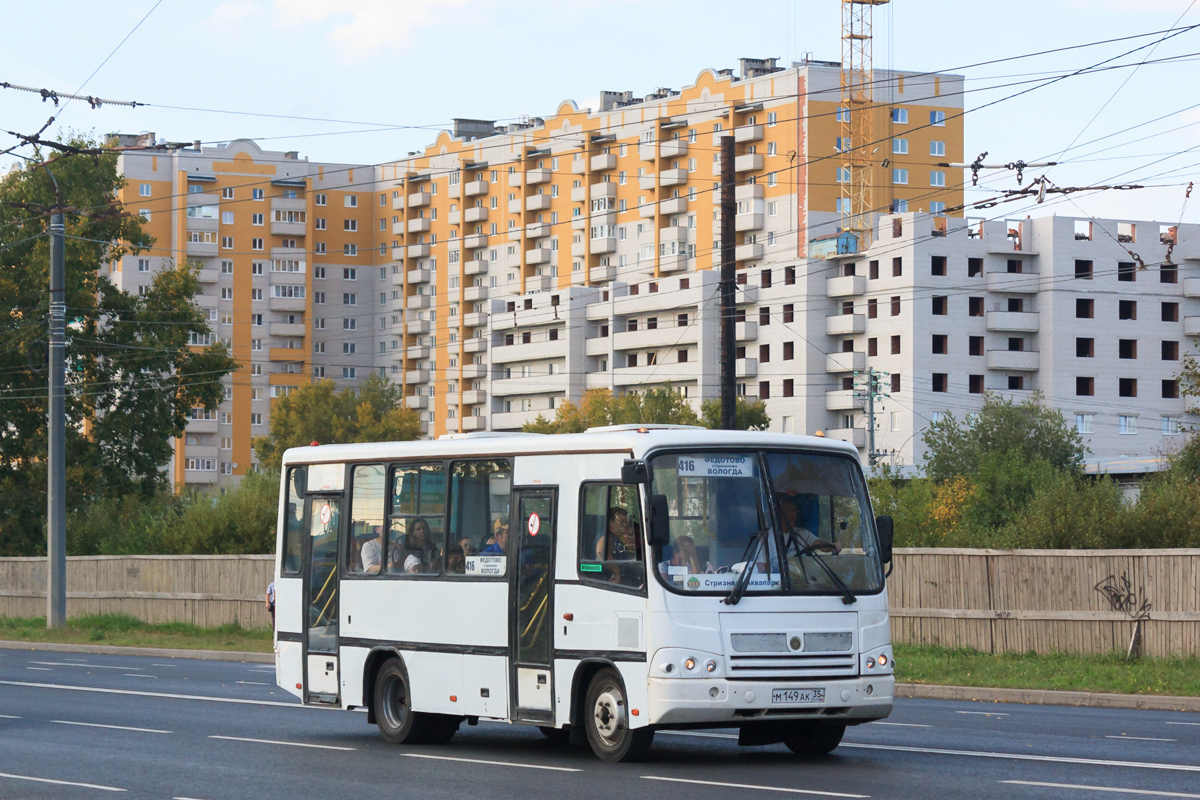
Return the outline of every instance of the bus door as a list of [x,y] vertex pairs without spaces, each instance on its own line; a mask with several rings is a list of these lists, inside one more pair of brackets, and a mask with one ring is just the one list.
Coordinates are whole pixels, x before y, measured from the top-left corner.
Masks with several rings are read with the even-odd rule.
[[510,643],[511,653],[512,719],[545,722],[554,720],[554,694],[552,670],[552,605],[554,536],[557,524],[557,489],[553,487],[515,489],[513,503],[515,536],[509,538],[517,545],[510,563],[510,591],[513,595]]
[[[305,538],[304,634],[305,702],[336,704],[339,699],[338,638],[339,603],[338,592],[338,559],[340,532],[344,510],[342,493],[312,495],[313,490],[341,489],[344,478],[344,464],[332,465],[312,465],[309,469],[309,494],[307,501],[308,534]],[[314,480],[321,481],[322,467],[336,467],[339,473],[334,480],[314,484]]]

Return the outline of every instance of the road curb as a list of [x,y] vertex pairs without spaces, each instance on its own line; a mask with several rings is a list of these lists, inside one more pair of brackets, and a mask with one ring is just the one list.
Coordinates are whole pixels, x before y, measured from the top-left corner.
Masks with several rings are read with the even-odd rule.
[[95,654],[151,656],[151,657],[262,663],[274,663],[274,654],[240,651],[229,651],[153,648],[101,645],[11,641],[0,641],[0,649],[70,652]]
[[1082,692],[1075,691],[995,688],[896,683],[894,695],[898,698],[916,698],[1086,707],[1122,709],[1140,709],[1200,712],[1200,697],[1191,697]]

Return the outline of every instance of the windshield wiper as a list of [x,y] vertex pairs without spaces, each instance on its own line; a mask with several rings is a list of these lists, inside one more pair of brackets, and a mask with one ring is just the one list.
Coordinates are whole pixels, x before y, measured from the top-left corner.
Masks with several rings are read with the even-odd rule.
[[797,557],[801,557],[807,554],[813,556],[813,560],[817,563],[836,584],[843,593],[843,603],[849,605],[856,602],[857,598],[848,586],[816,552],[816,543],[809,544],[801,548],[799,546],[800,541],[798,536],[792,532],[789,540],[797,546]]
[[746,551],[752,551],[749,555],[744,551],[742,561],[745,566],[739,575],[730,593],[723,602],[730,605],[736,605],[744,594],[748,586],[753,569],[754,561],[768,531],[765,529],[761,529],[747,545]]

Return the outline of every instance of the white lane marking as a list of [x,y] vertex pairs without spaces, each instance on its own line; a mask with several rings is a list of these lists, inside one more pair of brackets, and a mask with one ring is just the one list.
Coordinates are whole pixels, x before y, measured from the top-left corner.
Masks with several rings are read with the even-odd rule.
[[1169,721],[1164,724],[1170,725],[1185,726],[1200,726],[1200,722],[1181,722]]
[[980,715],[992,717],[1004,717],[1009,715],[1008,713],[975,711],[969,711],[959,710],[954,713],[966,715]]
[[59,666],[82,667],[93,669],[111,669],[115,670],[132,669],[140,669],[140,667],[134,666],[116,666],[104,665],[86,664],[66,662],[36,661],[32,661],[29,663],[50,666]]
[[169,734],[173,731],[113,725],[62,720],[51,720],[52,723],[91,727],[132,731],[162,734]]
[[1181,793],[1157,790],[1146,790],[1098,786],[1012,780],[998,781],[1004,784],[1020,785],[1053,788],[1087,790],[1093,791],[1183,798],[1200,798],[1198,794]]
[[240,681],[235,681],[236,684],[250,685],[263,686],[269,686],[273,684],[264,682]]
[[144,678],[157,679],[157,676],[147,674],[139,673],[124,673],[123,676],[128,677],[135,677]]
[[87,659],[67,657],[63,657],[62,660],[65,661],[78,662],[83,663],[87,663]]
[[933,726],[926,724],[902,723],[898,722],[874,721],[874,724],[878,725],[923,728],[928,728]]
[[838,792],[767,786],[689,779],[642,775],[642,779],[699,785],[788,793],[827,797],[848,798],[869,798],[871,795],[843,793]]
[[1105,738],[1112,739],[1163,742],[1175,742],[1178,740],[1171,738],[1164,738],[1142,737],[1122,735],[1106,735]]
[[113,689],[15,681],[0,680],[0,685],[7,685],[34,688],[43,688],[135,696],[208,701],[213,702],[285,707],[292,708],[327,710],[331,707],[309,706],[302,705],[298,702],[287,702],[215,697],[170,693],[166,693],[119,689]]
[[151,666],[160,667],[172,668],[176,668],[180,665],[175,664],[171,664],[155,663],[152,662]]
[[215,735],[211,735],[207,738],[223,740],[293,746],[321,749],[344,751],[353,751],[357,748],[351,747],[315,744],[274,740],[238,737]]
[[26,669],[36,671],[54,671],[50,668],[44,667],[28,667],[27,665]]
[[0,714],[0,718],[9,719],[21,719],[21,717],[17,716],[4,714]]
[[401,753],[406,757],[487,765],[534,769],[564,772],[581,772],[581,769],[565,767],[487,760],[413,753]]
[[122,788],[93,784],[26,776],[0,772],[0,778],[6,778],[53,784],[96,789],[113,792],[126,792],[127,790]]
[[739,735],[689,731],[667,731],[658,731],[659,736],[663,734],[669,735],[728,739],[737,740]]
[[843,742],[840,747],[942,755],[951,755],[972,757],[1085,765],[1091,765],[1188,772],[1200,772],[1200,765],[1194,765],[1148,762],[1136,762],[1027,754],[961,750],[907,746]]

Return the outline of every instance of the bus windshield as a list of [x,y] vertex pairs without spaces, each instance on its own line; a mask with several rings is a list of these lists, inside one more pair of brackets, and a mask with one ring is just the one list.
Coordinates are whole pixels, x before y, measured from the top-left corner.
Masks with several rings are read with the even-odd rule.
[[881,590],[883,579],[864,482],[854,460],[836,455],[791,451],[764,452],[703,452],[666,454],[651,459],[652,491],[667,496],[672,543],[654,552],[660,579],[671,589],[686,593],[730,593],[744,569],[752,570],[744,588],[747,593],[828,594],[872,593]]

